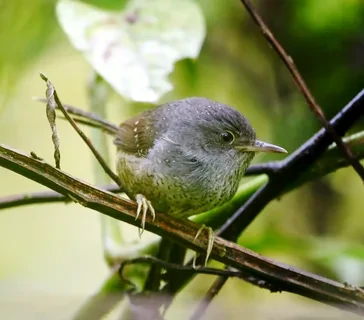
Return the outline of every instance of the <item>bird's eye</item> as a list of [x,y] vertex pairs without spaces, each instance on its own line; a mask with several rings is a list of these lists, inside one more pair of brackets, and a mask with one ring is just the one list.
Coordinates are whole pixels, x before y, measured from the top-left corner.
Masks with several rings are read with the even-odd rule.
[[220,134],[221,138],[224,143],[232,144],[234,142],[235,138],[234,134],[233,133],[229,131],[225,131]]

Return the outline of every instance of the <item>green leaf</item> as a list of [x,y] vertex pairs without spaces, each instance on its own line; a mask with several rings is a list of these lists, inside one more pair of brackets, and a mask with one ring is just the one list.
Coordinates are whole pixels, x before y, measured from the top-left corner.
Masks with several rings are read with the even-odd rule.
[[304,5],[299,7],[297,18],[305,29],[311,32],[321,32],[328,34],[331,32],[338,32],[334,30],[350,29],[358,25],[360,19],[362,19],[359,8],[362,4],[362,0],[339,1],[325,0],[307,0]]
[[134,101],[150,102],[155,103],[166,93],[173,88],[167,77],[173,70],[174,64],[179,60],[186,58],[196,58],[200,51],[205,35],[205,23],[199,6],[193,0],[130,0],[124,11],[105,11],[78,1],[60,0],[57,5],[57,15],[60,23],[75,48],[81,51],[99,74],[121,95]]
[[125,6],[128,1],[129,0],[80,0],[85,3],[102,9],[109,10],[119,10],[124,9]]

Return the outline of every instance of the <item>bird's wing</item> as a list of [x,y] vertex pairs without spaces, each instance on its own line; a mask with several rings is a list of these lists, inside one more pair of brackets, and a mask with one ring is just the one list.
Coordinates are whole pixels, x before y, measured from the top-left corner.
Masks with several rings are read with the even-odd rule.
[[149,149],[153,147],[155,139],[158,133],[155,129],[155,123],[154,119],[153,114],[147,111],[122,123],[117,133],[115,138],[114,143],[118,148],[125,152],[132,154],[136,156],[143,157],[147,155],[149,151]]

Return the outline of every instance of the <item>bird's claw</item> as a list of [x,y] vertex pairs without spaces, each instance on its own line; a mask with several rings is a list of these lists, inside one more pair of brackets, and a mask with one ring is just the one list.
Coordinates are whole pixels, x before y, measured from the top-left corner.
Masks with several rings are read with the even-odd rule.
[[146,199],[144,195],[140,194],[137,194],[136,199],[138,206],[135,220],[137,220],[142,210],[142,215],[141,228],[139,228],[139,236],[141,236],[144,231],[147,212],[149,208],[152,217],[152,221],[156,220],[155,219],[155,211],[150,201]]
[[[208,243],[205,260],[204,266],[206,266],[210,255],[212,251],[214,243],[215,238],[215,234],[212,228],[202,225],[195,235],[194,242],[195,242],[202,232],[204,230],[206,230],[208,233]],[[196,268],[196,260],[198,255],[195,255],[194,259],[193,260],[193,268]]]

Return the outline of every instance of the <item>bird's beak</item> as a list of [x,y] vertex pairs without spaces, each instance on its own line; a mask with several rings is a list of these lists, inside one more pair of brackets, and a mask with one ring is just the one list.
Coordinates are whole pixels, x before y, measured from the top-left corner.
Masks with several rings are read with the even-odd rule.
[[255,152],[260,152],[279,153],[288,153],[284,148],[268,143],[259,140],[255,140],[254,144],[252,145],[246,145],[238,146],[237,148],[242,151]]

